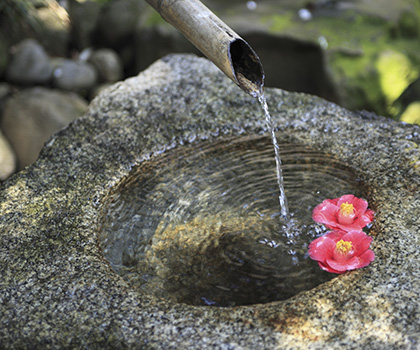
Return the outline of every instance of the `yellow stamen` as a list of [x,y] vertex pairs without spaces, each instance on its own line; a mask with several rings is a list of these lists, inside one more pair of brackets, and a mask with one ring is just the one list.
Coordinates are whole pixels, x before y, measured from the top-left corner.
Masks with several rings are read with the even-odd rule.
[[346,202],[347,203],[342,203],[340,207],[340,213],[343,215],[348,216],[352,214],[353,214],[354,210],[353,204]]
[[348,241],[341,240],[336,243],[336,249],[339,253],[344,254],[345,254],[349,253],[352,249],[352,242]]

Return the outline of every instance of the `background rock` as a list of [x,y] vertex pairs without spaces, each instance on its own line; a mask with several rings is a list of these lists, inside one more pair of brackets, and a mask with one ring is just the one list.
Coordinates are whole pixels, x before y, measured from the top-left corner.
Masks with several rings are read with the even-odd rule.
[[16,169],[16,161],[14,153],[9,143],[4,136],[0,130],[0,180],[4,180],[12,174],[13,174]]
[[7,99],[11,94],[12,92],[12,88],[9,84],[5,83],[0,83],[0,116],[2,115],[3,109]]
[[11,144],[17,156],[19,170],[35,161],[41,149],[50,136],[84,113],[87,107],[86,101],[72,93],[61,92],[39,87],[24,90],[18,93],[12,98],[7,101],[1,123],[1,129]]
[[52,77],[53,66],[51,64],[50,59],[43,47],[34,39],[27,39],[12,48],[12,57],[10,63],[7,68],[6,74],[6,78],[9,82],[21,84],[26,84],[30,85],[47,83]]
[[55,67],[53,73],[53,77],[52,81],[55,87],[65,90],[74,91],[84,91],[92,89],[95,85],[97,81],[97,73],[93,66],[87,62],[70,60],[71,59],[59,59],[55,61]]
[[123,78],[123,69],[121,61],[118,55],[114,50],[110,49],[99,49],[93,51],[88,60],[96,69],[98,73],[98,77],[100,82],[115,82]]

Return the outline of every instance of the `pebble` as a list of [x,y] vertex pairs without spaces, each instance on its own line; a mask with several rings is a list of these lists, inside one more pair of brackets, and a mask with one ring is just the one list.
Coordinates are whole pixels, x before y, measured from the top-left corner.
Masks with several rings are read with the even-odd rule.
[[41,84],[47,83],[51,79],[53,68],[49,57],[43,47],[34,39],[26,39],[11,49],[12,57],[11,61],[6,71],[6,80],[12,83],[22,84],[26,85]]
[[55,60],[56,66],[53,73],[53,85],[58,88],[71,91],[75,91],[88,90],[94,87],[97,81],[97,73],[94,67],[89,63],[81,61],[76,61],[68,59],[59,59]]
[[12,148],[10,144],[1,131],[0,132],[0,180],[4,180],[14,173],[16,166],[16,158]]
[[35,87],[20,91],[6,102],[4,112],[0,124],[1,129],[9,141],[14,150],[18,160],[18,170],[22,169],[36,160],[41,149],[50,136],[67,125],[70,122],[83,114],[87,108],[87,102],[79,96],[73,93],[54,90],[41,87]]
[[104,48],[93,51],[91,55],[88,60],[96,69],[98,72],[99,77],[99,81],[104,82],[116,82],[122,79],[123,75],[123,69],[121,61],[117,53],[113,50]]

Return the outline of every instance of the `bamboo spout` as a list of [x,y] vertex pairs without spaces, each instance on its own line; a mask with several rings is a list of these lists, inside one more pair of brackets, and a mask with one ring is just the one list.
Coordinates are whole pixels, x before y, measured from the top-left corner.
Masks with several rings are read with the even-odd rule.
[[264,73],[262,65],[256,53],[245,41],[198,0],[146,0],[162,17],[166,21],[172,25],[177,29],[189,40],[209,59],[223,72],[241,88],[246,92],[255,97],[262,91],[264,80]]

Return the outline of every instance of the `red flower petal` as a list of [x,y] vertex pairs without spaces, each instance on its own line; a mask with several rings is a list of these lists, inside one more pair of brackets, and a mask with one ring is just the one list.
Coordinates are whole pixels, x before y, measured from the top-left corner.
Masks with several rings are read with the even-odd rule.
[[[374,216],[374,211],[367,209],[368,203],[364,199],[355,197],[356,196],[350,194],[348,195],[344,195],[338,198],[325,200],[320,204],[314,208],[312,216],[315,221],[323,224],[329,228],[335,230],[335,229],[347,231],[356,230],[360,230],[372,221]],[[352,204],[354,209],[354,219],[340,217],[340,208],[343,203]]]
[[359,244],[355,246],[357,256],[358,255],[360,255],[367,251],[370,247],[371,244],[373,240],[373,238],[369,236],[367,236],[363,238],[363,240],[358,243]]
[[352,243],[354,250],[354,254],[355,256],[359,256],[363,253],[368,249],[369,249],[370,245],[373,240],[373,238],[367,235],[362,231],[350,231],[345,235],[343,236],[343,240],[352,242]]
[[324,200],[324,202],[328,201],[329,203],[334,204],[334,205],[339,207],[338,202],[339,198],[333,198],[335,199],[330,199]]
[[360,231],[363,227],[360,226],[357,221],[351,224],[347,225],[337,224],[337,228],[339,229],[347,232],[352,231]]
[[309,248],[309,255],[311,259],[322,262],[326,261],[326,259],[331,258],[333,254],[333,252],[335,248],[336,242],[330,238],[326,235],[325,235],[316,239],[310,243]]
[[[346,271],[347,271],[347,261],[345,262],[338,262],[332,259],[327,259],[326,262],[327,265],[331,268],[342,273]],[[351,260],[358,257],[353,257]]]
[[374,218],[374,214],[375,214],[373,210],[370,209],[366,210],[366,211],[364,215],[368,221],[369,219],[371,223],[372,222]]
[[330,231],[323,235],[322,237],[327,237],[331,239],[336,243],[340,240],[344,238],[342,237],[347,233],[346,231],[334,230],[332,231]]
[[361,268],[366,266],[370,264],[375,259],[375,255],[373,251],[369,249],[364,252],[364,253],[360,255],[360,262],[358,268]]
[[[348,270],[352,270],[366,266],[375,259],[375,254],[369,248],[373,238],[365,234],[362,229],[374,219],[374,212],[368,208],[368,203],[363,199],[350,194],[338,198],[325,200],[320,204],[314,208],[312,216],[315,221],[323,224],[333,230],[323,236],[316,239],[309,246],[309,255],[312,259],[317,260],[321,269],[335,273],[343,273]],[[342,243],[339,248],[336,243],[340,241],[351,242],[351,246],[347,243]],[[343,213],[340,212],[342,203],[350,204],[353,206],[343,206]],[[349,211],[353,209],[353,214]]]
[[330,259],[328,259],[326,263],[333,269],[343,272],[360,268],[367,265],[362,265],[361,261],[362,259],[358,256],[354,256],[348,260],[344,262],[338,262],[334,260]]
[[314,208],[312,216],[313,220],[316,222],[325,224],[327,226],[331,225],[336,226],[337,222],[337,220],[336,216],[339,209],[335,204],[331,203],[331,200],[326,200]]
[[320,262],[318,262],[319,265],[321,269],[328,272],[340,274],[344,272],[345,271],[339,271],[335,270],[326,264],[324,264]]
[[372,210],[368,209],[364,214],[359,216],[357,220],[357,224],[362,228],[364,227],[373,221],[374,216],[374,212]]
[[357,212],[361,215],[365,213],[368,207],[368,202],[365,200],[364,199],[355,197],[352,204]]
[[337,201],[336,205],[339,207],[341,207],[341,204],[345,203],[354,204],[353,201],[354,203],[355,196],[351,194],[347,194],[349,195],[344,195],[338,198],[337,197]]

